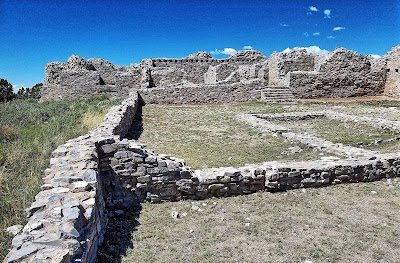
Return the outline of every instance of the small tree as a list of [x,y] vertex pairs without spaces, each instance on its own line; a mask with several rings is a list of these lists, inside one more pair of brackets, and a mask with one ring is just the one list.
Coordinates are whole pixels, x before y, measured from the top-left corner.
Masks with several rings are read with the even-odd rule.
[[25,88],[23,87],[18,90],[16,97],[19,99],[39,99],[41,96],[41,89],[43,85],[42,83],[37,83],[39,84],[35,84],[32,88]]
[[15,98],[15,94],[13,92],[13,86],[8,81],[4,79],[0,79],[0,101],[5,102],[10,101]]
[[37,99],[41,98],[41,92],[43,85],[43,83],[38,83],[36,84],[32,87],[30,91],[30,96],[28,97]]

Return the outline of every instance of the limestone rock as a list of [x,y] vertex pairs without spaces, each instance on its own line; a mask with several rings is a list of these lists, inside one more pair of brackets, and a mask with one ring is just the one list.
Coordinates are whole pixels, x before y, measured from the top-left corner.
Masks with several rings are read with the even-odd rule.
[[69,70],[73,71],[90,70],[95,70],[94,66],[83,58],[79,56],[75,55],[72,55],[68,60],[68,61],[66,64],[66,69]]
[[211,54],[205,51],[201,51],[194,53],[187,56],[185,59],[213,59],[213,58]]
[[228,58],[233,59],[251,59],[258,60],[267,58],[260,52],[261,51],[256,50],[240,50],[235,52]]
[[38,246],[33,244],[30,244],[26,246],[23,246],[9,257],[6,262],[9,263],[14,263],[19,262],[30,255],[36,252],[39,248]]
[[22,231],[23,227],[22,225],[12,225],[14,226],[7,227],[6,231],[12,235],[14,235],[14,236],[18,234]]

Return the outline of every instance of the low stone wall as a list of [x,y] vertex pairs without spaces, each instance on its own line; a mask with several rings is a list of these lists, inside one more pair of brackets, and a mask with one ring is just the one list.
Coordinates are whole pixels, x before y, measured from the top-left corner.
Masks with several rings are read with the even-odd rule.
[[31,206],[27,210],[28,222],[21,233],[15,236],[12,241],[12,249],[4,261],[8,263],[15,262],[95,262],[97,248],[102,240],[106,228],[107,220],[103,187],[98,169],[98,156],[96,145],[109,144],[125,136],[129,129],[141,102],[137,93],[134,93],[120,105],[112,107],[106,116],[104,122],[87,134],[68,141],[52,152],[49,168],[45,170],[44,183]]
[[151,88],[138,90],[144,101],[150,104],[180,104],[203,103],[207,104],[212,103],[225,103],[236,102],[255,101],[261,99],[261,91],[264,87],[257,81],[250,81],[245,83],[225,84],[207,85],[185,86],[180,86],[164,88]]
[[185,165],[183,160],[163,155],[158,155],[146,150],[142,147],[132,146],[130,141],[126,140],[104,145],[105,149],[101,163],[102,179],[106,189],[107,211],[112,214],[122,213],[131,203],[147,201],[153,202],[168,201],[178,201],[184,199],[199,200],[214,197],[222,197],[248,194],[263,190],[275,191],[306,187],[316,187],[332,185],[343,183],[368,182],[400,176],[400,153],[390,154],[381,154],[370,152],[370,156],[364,157],[341,159],[337,157],[326,157],[322,160],[302,162],[280,162],[276,161],[250,165],[238,168],[229,167],[215,168],[192,171]]

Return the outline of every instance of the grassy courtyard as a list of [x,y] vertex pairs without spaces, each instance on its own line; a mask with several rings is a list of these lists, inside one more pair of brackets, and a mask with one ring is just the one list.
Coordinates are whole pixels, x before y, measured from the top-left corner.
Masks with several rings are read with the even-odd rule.
[[[398,102],[383,102],[380,108],[378,102],[355,102],[353,103],[303,103],[295,105],[282,105],[263,103],[249,103],[234,105],[208,105],[186,106],[162,105],[146,105],[143,110],[143,120],[144,130],[140,140],[156,151],[185,159],[187,164],[195,169],[210,167],[233,166],[242,166],[247,163],[257,163],[274,160],[307,160],[318,159],[326,153],[306,149],[301,145],[290,143],[272,134],[261,133],[235,118],[238,113],[276,113],[298,111],[319,111],[328,109],[363,116],[372,116],[377,117],[381,110],[380,116],[395,120],[399,118]],[[398,133],[382,130],[363,123],[345,122],[324,118],[304,121],[276,122],[276,123],[290,128],[296,132],[302,133],[307,132],[336,143],[342,143],[356,146],[360,144],[367,145],[381,139],[387,139],[399,136]],[[374,149],[384,151],[400,151],[399,142],[392,142],[387,144],[365,146],[369,149]],[[292,153],[291,148],[295,146],[301,147],[302,151]]]

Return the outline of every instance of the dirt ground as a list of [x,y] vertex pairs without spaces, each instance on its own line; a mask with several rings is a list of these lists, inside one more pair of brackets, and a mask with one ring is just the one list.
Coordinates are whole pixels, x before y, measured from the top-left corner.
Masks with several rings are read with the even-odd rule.
[[[201,201],[183,201],[174,203],[154,204],[144,204],[139,220],[140,225],[133,235],[133,248],[128,250],[122,262],[279,262],[392,262],[400,262],[400,212],[400,187],[398,179],[372,183],[340,185],[326,188],[295,190],[284,193],[274,193],[262,192],[251,195]],[[179,218],[175,219],[170,215],[174,211],[179,212]]]

